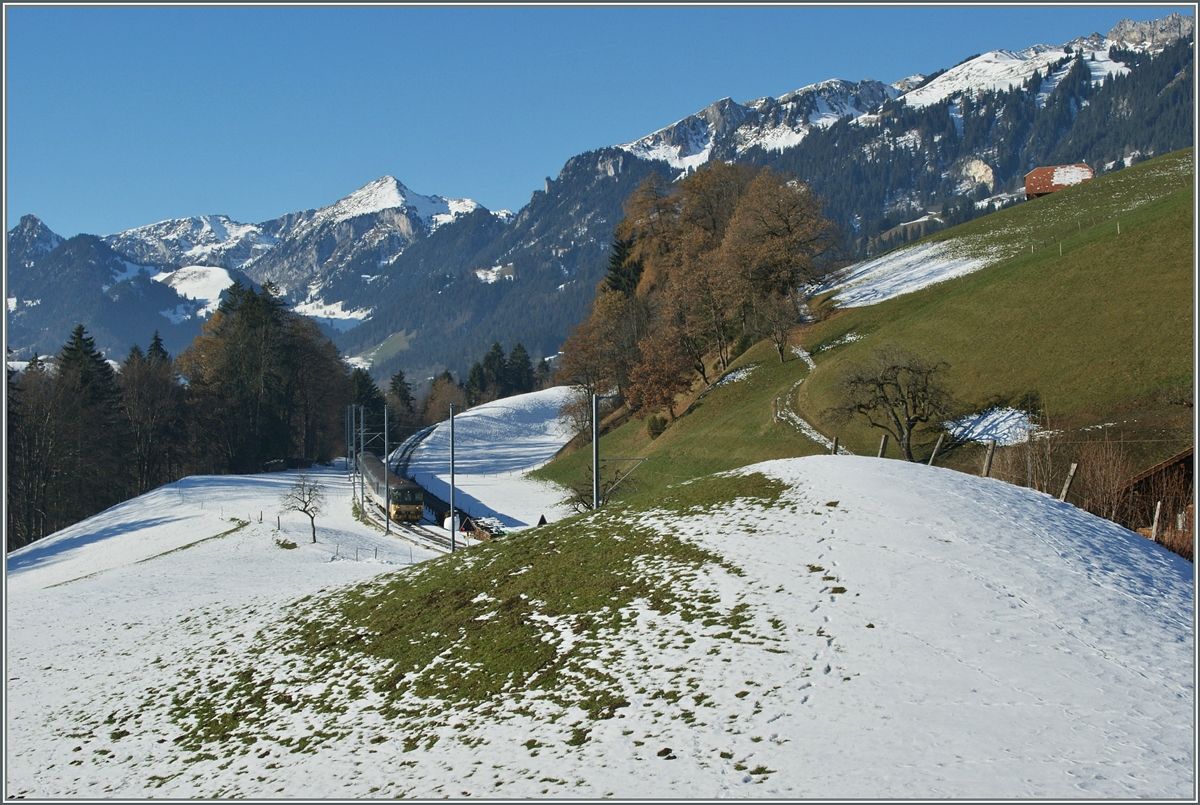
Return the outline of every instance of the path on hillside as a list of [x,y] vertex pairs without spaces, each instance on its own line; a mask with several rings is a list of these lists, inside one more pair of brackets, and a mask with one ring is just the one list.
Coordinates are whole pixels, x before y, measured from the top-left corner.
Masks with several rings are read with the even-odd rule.
[[[794,383],[785,394],[776,396],[773,400],[773,417],[774,421],[790,424],[798,431],[811,440],[821,445],[828,450],[832,450],[833,442],[822,434],[810,423],[801,417],[792,407],[792,401],[796,395],[796,391],[806,378],[801,378]],[[817,367],[810,353],[799,346],[792,346],[791,351],[805,362],[809,368],[809,375]],[[840,455],[854,455],[846,447],[839,445],[837,452]]]

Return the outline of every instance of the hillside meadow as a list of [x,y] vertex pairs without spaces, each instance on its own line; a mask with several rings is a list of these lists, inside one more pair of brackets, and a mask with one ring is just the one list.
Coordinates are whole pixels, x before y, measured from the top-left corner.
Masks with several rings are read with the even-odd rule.
[[[870,357],[875,348],[893,344],[946,361],[946,379],[962,414],[1023,403],[1041,409],[1040,425],[1059,433],[1069,452],[1084,441],[1104,437],[1122,444],[1136,473],[1192,444],[1191,400],[1194,359],[1194,150],[1184,149],[952,228],[918,243],[950,241],[958,253],[993,260],[982,270],[869,306],[836,309],[827,319],[797,329],[792,344],[810,353],[815,369],[794,350],[781,364],[768,343],[754,346],[732,363],[727,382],[692,391],[696,401],[659,436],[652,439],[643,420],[629,419],[601,438],[602,457],[647,459],[622,486],[625,495],[656,494],[666,484],[767,459],[827,452],[832,437],[856,454],[876,454],[882,432],[859,421],[838,427],[826,413],[836,401],[840,371]],[[590,449],[566,454],[539,472],[539,476],[566,484],[589,484]],[[978,473],[983,449],[963,443],[947,448],[938,463]],[[918,459],[927,457],[938,432],[930,427],[916,437]],[[797,427],[791,414],[799,414],[825,438],[820,444]],[[612,462],[601,472],[604,479],[631,463]]]

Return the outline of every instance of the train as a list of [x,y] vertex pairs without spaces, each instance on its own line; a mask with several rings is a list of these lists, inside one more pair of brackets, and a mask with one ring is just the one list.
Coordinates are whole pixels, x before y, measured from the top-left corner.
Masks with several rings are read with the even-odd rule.
[[424,512],[424,490],[414,480],[399,477],[386,468],[383,462],[373,454],[364,451],[358,457],[358,469],[363,478],[363,486],[368,497],[387,512],[387,516],[393,521],[416,523],[422,519]]

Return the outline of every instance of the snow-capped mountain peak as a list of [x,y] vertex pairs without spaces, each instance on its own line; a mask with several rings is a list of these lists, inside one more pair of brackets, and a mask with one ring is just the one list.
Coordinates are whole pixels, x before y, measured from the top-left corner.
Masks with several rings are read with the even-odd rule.
[[469,199],[447,199],[439,195],[427,196],[415,193],[392,176],[383,176],[357,190],[329,207],[319,210],[313,220],[313,225],[342,221],[359,216],[395,209],[411,212],[431,231],[461,215],[480,208],[479,204]]
[[64,238],[50,230],[40,219],[33,215],[24,215],[16,226],[8,234],[8,251],[10,255],[21,255],[26,265],[31,264],[31,260],[38,255],[50,252],[63,242]]

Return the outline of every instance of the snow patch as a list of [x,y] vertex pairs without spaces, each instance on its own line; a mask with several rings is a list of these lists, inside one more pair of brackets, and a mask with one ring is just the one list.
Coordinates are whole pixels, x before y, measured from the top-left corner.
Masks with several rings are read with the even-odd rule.
[[714,388],[732,383],[736,383],[748,378],[757,365],[750,365],[734,370],[723,377],[714,384]]
[[946,429],[956,438],[965,441],[982,442],[994,439],[999,446],[1007,446],[1024,442],[1037,427],[1035,423],[1031,422],[1026,412],[1011,408],[995,408],[984,412],[959,419],[945,424]]
[[498,265],[485,269],[475,269],[474,274],[479,281],[485,284],[492,284],[502,279],[509,280],[513,280],[515,276],[514,266],[511,262],[505,265]]
[[340,300],[330,303],[312,297],[294,306],[293,310],[298,313],[320,321],[341,333],[352,329],[370,318],[374,308],[357,308],[346,310],[344,301]]
[[816,289],[816,293],[835,291],[836,302],[844,307],[867,306],[980,270],[996,261],[990,258],[962,256],[951,242],[943,241],[903,248],[849,267],[844,273]]
[[162,314],[178,323],[194,314],[207,318],[215,312],[220,303],[220,295],[234,283],[234,279],[228,270],[219,267],[193,265],[182,267],[172,272],[164,272],[154,275],[152,279],[171,287],[182,297],[200,302],[200,308],[195,311],[190,310],[185,314],[181,312],[185,306],[178,306],[174,315],[183,317],[177,320],[166,312]]

